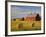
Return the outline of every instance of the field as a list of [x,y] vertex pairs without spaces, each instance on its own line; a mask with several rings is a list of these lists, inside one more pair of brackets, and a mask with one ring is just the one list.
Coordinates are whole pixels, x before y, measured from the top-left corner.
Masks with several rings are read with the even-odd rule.
[[25,20],[23,21],[19,20],[21,19],[16,19],[16,21],[12,20],[11,21],[11,31],[30,31],[34,30],[32,31],[37,30],[41,30],[41,21],[32,21],[30,22]]

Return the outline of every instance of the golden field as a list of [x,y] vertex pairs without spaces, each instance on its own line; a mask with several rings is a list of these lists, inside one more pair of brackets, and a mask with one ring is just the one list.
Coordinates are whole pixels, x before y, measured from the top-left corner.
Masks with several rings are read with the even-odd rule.
[[[31,30],[29,31],[34,30],[41,30],[41,21],[32,21],[30,22],[25,20],[23,21],[19,20],[21,19],[16,19],[16,21],[12,20],[11,21],[11,31],[26,31]],[[21,23],[22,27],[20,26],[19,28],[19,23],[20,25]]]

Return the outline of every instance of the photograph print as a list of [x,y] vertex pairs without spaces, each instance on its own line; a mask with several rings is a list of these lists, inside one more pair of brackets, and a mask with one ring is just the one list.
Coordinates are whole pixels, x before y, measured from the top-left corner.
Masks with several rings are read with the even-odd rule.
[[43,3],[41,4],[37,3],[39,4],[35,3],[29,3],[25,2],[27,3],[19,2],[8,2],[8,26],[7,24],[8,35],[16,35],[23,34],[21,35],[26,34],[33,34],[44,33],[44,4]]
[[41,30],[41,7],[33,6],[23,6],[11,5],[11,31],[30,31],[34,30],[32,31],[37,30]]

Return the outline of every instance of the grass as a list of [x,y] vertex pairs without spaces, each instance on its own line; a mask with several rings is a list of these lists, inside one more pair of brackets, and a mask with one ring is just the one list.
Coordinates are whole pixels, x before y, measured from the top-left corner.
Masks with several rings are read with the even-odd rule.
[[[18,20],[14,21],[12,19],[11,24],[11,31],[29,31],[34,30],[32,31],[37,30],[41,30],[41,21],[32,21],[30,22],[26,21],[22,21]],[[19,24],[22,24],[22,27],[19,28]],[[34,23],[34,26],[31,25]]]

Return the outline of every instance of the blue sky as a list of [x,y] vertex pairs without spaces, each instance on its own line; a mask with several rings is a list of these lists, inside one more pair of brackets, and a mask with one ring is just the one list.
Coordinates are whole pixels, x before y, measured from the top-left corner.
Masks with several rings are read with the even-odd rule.
[[12,18],[21,18],[28,15],[32,13],[39,13],[40,15],[41,11],[41,7],[39,6],[20,6],[12,5],[11,8],[11,14]]

